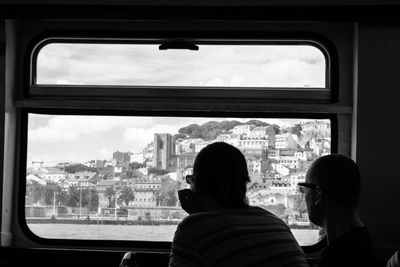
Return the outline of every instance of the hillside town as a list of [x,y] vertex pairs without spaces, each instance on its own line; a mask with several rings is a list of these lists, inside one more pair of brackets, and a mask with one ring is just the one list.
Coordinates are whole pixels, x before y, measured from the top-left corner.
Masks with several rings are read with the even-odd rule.
[[25,212],[27,218],[50,218],[54,220],[82,219],[121,220],[136,222],[162,222],[169,223],[178,222],[187,215],[181,208],[177,195],[178,190],[189,187],[185,180],[185,175],[192,174],[194,161],[198,152],[212,142],[226,142],[240,149],[247,161],[250,180],[247,194],[250,206],[259,206],[271,212],[291,225],[308,226],[307,212],[303,195],[298,192],[296,183],[304,181],[307,170],[316,158],[331,153],[331,126],[329,120],[309,120],[291,126],[284,127],[255,120],[249,120],[246,124],[233,121],[209,122],[201,126],[195,124],[179,129],[178,134],[168,133],[154,133],[154,140],[138,152],[116,151],[110,155],[110,159],[93,159],[86,162],[59,162],[51,166],[43,161],[29,162],[27,168]]

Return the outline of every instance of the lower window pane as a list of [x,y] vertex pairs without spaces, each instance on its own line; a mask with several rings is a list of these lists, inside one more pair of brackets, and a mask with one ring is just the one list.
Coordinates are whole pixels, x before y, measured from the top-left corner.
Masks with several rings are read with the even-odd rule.
[[230,143],[242,151],[247,161],[251,182],[248,186],[247,196],[251,206],[258,206],[273,213],[288,224],[301,245],[310,245],[316,243],[320,237],[320,229],[309,222],[304,197],[297,189],[297,183],[304,181],[307,170],[312,162],[320,156],[330,153],[331,139],[330,120],[270,118],[221,118],[97,116],[28,114],[28,140],[25,212],[27,224],[33,233],[44,238],[102,240],[171,241],[178,223],[187,215],[180,207],[177,195],[177,190],[189,187],[184,178],[187,174],[191,174],[196,154],[208,144],[218,141]]

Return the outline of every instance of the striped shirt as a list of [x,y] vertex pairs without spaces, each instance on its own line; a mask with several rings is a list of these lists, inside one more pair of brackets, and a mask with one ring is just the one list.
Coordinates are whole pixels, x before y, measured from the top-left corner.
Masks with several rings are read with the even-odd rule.
[[228,210],[213,212],[204,212],[193,214],[185,218],[178,226],[173,240],[169,266],[235,266],[239,267],[246,266],[294,266],[298,267],[309,266],[306,260],[303,252],[286,224],[274,215],[267,211],[257,207],[248,207],[250,208]]

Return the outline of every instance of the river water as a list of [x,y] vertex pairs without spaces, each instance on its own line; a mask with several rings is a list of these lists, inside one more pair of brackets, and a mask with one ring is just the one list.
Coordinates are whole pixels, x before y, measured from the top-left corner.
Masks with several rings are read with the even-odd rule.
[[[171,242],[177,226],[175,225],[111,225],[61,224],[27,224],[32,232],[40,237],[54,239],[54,238],[61,239],[111,240],[124,240],[147,241],[166,241]],[[300,245],[305,246],[315,244],[318,240],[319,235],[318,230],[300,229],[292,229],[293,233]]]

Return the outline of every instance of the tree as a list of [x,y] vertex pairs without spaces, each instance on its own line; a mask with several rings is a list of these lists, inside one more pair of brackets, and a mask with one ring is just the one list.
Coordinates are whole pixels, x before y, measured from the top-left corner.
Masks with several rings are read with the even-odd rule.
[[87,171],[92,172],[97,172],[97,169],[95,168],[88,167],[82,164],[73,164],[71,165],[65,166],[64,171],[65,171],[69,173],[74,173]]
[[130,201],[134,200],[134,193],[131,187],[129,186],[125,186],[121,189],[120,194],[118,200],[118,204],[121,205],[121,204],[125,204],[125,206],[128,206]]
[[166,206],[176,206],[177,202],[177,198],[176,195],[175,190],[170,190],[172,191],[168,191],[167,193]]
[[178,200],[176,196],[176,191],[172,189],[173,190],[166,191],[165,193],[158,195],[156,195],[156,203],[159,202],[159,205],[164,206],[176,206]]
[[99,203],[99,196],[97,191],[96,188],[90,188],[84,190],[84,194],[83,194],[85,201],[86,205],[83,205],[86,207],[87,205],[88,210],[91,211],[95,211],[98,209]]
[[27,184],[26,189],[26,195],[28,200],[29,198],[32,203],[37,203],[42,201],[43,200],[44,186],[35,181],[30,182],[32,183]]
[[172,137],[174,137],[174,140],[182,139],[186,139],[187,135],[182,133],[177,133],[179,134],[176,134]]
[[52,205],[54,201],[54,194],[57,194],[60,190],[60,189],[57,184],[53,183],[48,183],[50,184],[46,184],[43,189],[44,189],[43,192],[45,205]]
[[143,165],[143,164],[136,162],[133,162],[129,163],[129,166],[131,170],[133,170],[145,167]]
[[165,170],[163,170],[155,168],[149,168],[148,170],[148,174],[163,175],[167,174],[168,172]]
[[268,126],[271,124],[262,121],[256,120],[250,120],[245,123],[246,124],[253,124],[257,127],[264,126]]
[[80,194],[81,194],[80,189],[78,186],[70,186],[68,190],[68,193],[67,206],[72,207],[77,207],[79,206]]
[[299,212],[301,217],[303,214],[307,212],[307,208],[305,200],[305,194],[296,194],[294,198],[294,210]]
[[162,205],[162,196],[160,192],[161,191],[155,191],[153,194],[156,202],[156,206],[158,206]]
[[275,134],[279,134],[280,132],[280,126],[275,124],[272,124],[272,126],[275,132]]
[[113,186],[109,186],[111,187],[106,188],[106,190],[104,194],[104,195],[108,200],[108,207],[110,208],[115,206],[115,198],[116,192]]
[[302,128],[300,124],[296,124],[292,127],[291,128],[291,132],[292,134],[296,134],[299,138],[302,136]]

